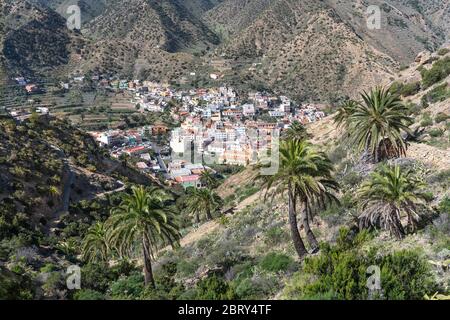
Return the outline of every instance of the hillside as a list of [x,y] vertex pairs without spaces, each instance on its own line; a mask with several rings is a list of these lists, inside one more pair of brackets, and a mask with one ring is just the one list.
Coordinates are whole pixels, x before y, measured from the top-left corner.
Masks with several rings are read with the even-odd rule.
[[73,55],[77,53],[84,44],[84,41],[80,35],[70,31],[66,26],[66,22],[62,17],[52,10],[38,7],[31,5],[28,1],[13,1],[5,0],[0,2],[0,10],[5,13],[1,18],[5,28],[1,31],[3,64],[10,75],[24,75],[32,78],[36,76],[46,78],[50,75],[73,63]]
[[[259,81],[277,90],[291,93],[300,99],[322,98],[326,100],[335,100],[346,95],[351,96],[359,90],[372,86],[395,70],[402,64],[409,64],[416,54],[425,49],[433,49],[442,44],[448,31],[438,18],[431,21],[426,12],[409,2],[401,3],[380,1],[372,4],[382,7],[382,28],[378,30],[368,30],[366,23],[366,12],[368,5],[361,1],[328,1],[318,2],[296,1],[275,1],[261,0],[247,1],[227,0],[206,13],[206,19],[215,31],[222,35],[224,41],[218,50],[222,54],[232,59],[250,58],[249,63],[245,65],[248,70],[238,70],[239,81],[252,82]],[[448,5],[444,0],[433,3],[437,8],[427,4],[422,5],[430,11],[448,15]],[[261,65],[252,68],[252,63]]]
[[[55,76],[93,71],[120,76],[187,84],[204,83],[209,86],[214,83],[209,76],[213,71],[224,77],[220,80],[242,88],[265,88],[289,94],[298,99],[334,102],[378,83],[382,79],[390,77],[402,66],[409,64],[420,51],[437,49],[449,34],[449,3],[444,0],[423,1],[395,0],[373,2],[381,8],[382,26],[380,30],[369,30],[366,25],[366,11],[368,4],[363,1],[336,1],[227,0],[151,1],[142,0],[122,1],[98,1],[84,0],[74,1],[52,0],[15,1],[3,0],[1,4],[4,15],[1,20],[6,26],[2,32],[3,58],[9,74],[39,75],[45,83]],[[82,15],[82,34],[71,32],[65,27],[66,8],[70,4],[79,4]],[[193,79],[190,73],[197,73]]]
[[[426,189],[429,196],[428,203],[434,212],[429,221],[422,222],[417,231],[400,240],[395,240],[385,231],[377,230],[352,242],[357,226],[357,215],[360,209],[357,191],[361,185],[378,166],[364,163],[351,146],[341,142],[344,134],[334,126],[333,115],[307,127],[314,143],[327,153],[334,165],[336,178],[340,185],[340,205],[333,205],[317,213],[314,219],[313,229],[322,242],[330,243],[331,248],[324,244],[325,252],[311,256],[298,268],[294,262],[296,255],[292,245],[287,216],[287,195],[264,201],[264,192],[247,192],[261,187],[260,181],[255,180],[258,171],[250,167],[227,179],[217,190],[227,203],[236,208],[236,213],[204,224],[186,234],[182,240],[183,250],[165,252],[159,260],[161,266],[173,263],[178,265],[174,278],[188,288],[183,298],[193,297],[204,290],[205,282],[216,275],[233,289],[240,299],[288,299],[331,298],[327,295],[308,296],[308,290],[319,291],[321,287],[310,286],[321,273],[316,267],[327,265],[327,270],[320,285],[327,286],[334,282],[339,282],[340,272],[326,264],[331,249],[335,259],[353,259],[351,255],[352,249],[362,256],[372,251],[380,257],[393,255],[399,258],[406,250],[423,258],[438,283],[443,286],[440,290],[449,290],[450,281],[448,274],[439,267],[448,265],[449,254],[448,219],[450,149],[449,145],[450,91],[442,93],[439,87],[450,85],[450,73],[447,68],[447,75],[436,81],[428,88],[422,87],[427,74],[416,69],[422,66],[428,70],[437,70],[448,59],[450,52],[445,49],[435,53],[423,53],[417,61],[397,75],[395,80],[386,79],[384,84],[392,86],[393,91],[399,90],[398,83],[409,84],[413,79],[421,83],[413,95],[406,90],[400,92],[415,121],[411,128],[419,128],[422,133],[415,141],[410,141],[405,157],[388,161],[412,170],[426,181]],[[423,99],[431,92],[440,92],[440,97],[433,93],[434,101]],[[335,294],[353,295],[337,286]],[[351,271],[355,259],[343,268]],[[304,227],[300,224],[301,235],[306,239]],[[349,271],[346,275],[353,279],[358,276]],[[410,279],[399,280],[405,285]],[[165,274],[163,269],[158,269],[158,273]],[[402,262],[403,269],[407,262]]]

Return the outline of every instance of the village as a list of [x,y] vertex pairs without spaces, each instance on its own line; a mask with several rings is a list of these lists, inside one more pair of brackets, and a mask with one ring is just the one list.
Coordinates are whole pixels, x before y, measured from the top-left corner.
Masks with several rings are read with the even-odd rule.
[[[214,88],[176,89],[168,85],[150,81],[128,80],[107,80],[95,76],[96,87],[121,92],[129,97],[130,101],[140,113],[148,113],[163,114],[179,125],[174,128],[158,123],[134,128],[118,129],[118,128],[89,132],[100,145],[108,149],[112,157],[126,161],[142,172],[161,179],[170,184],[178,184],[185,188],[190,187],[201,187],[200,175],[205,170],[213,170],[207,165],[221,165],[245,166],[252,165],[269,155],[281,132],[286,129],[296,120],[303,125],[320,120],[325,116],[324,105],[310,104],[297,104],[288,97],[275,95],[265,92],[251,92],[243,94],[226,85]],[[31,112],[11,108],[10,114],[18,120],[29,118]],[[84,77],[76,77],[69,83],[60,83],[67,90],[76,84],[85,81]],[[40,114],[50,114],[49,108],[39,107],[34,111]],[[22,79],[15,79],[23,85],[27,82]]]

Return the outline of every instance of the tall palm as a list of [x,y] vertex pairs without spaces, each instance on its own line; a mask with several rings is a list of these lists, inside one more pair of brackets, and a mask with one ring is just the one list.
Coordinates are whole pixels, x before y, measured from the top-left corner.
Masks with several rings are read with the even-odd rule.
[[308,253],[305,246],[298,229],[297,212],[297,199],[303,207],[302,214],[302,219],[308,241],[313,251],[317,251],[318,247],[318,243],[310,227],[310,223],[312,212],[311,207],[318,203],[325,203],[326,200],[332,197],[331,189],[337,188],[337,184],[331,177],[332,166],[330,162],[324,154],[315,150],[311,143],[304,140],[288,140],[282,142],[280,148],[280,157],[279,170],[275,175],[265,177],[266,196],[271,189],[273,197],[278,194],[283,194],[287,192],[288,198],[288,212],[291,234],[296,251],[301,259]]
[[218,185],[218,181],[215,177],[210,170],[205,170],[201,173],[200,178],[201,184],[209,188],[213,189],[217,187]]
[[293,140],[297,139],[301,140],[304,139],[308,139],[310,136],[305,127],[300,122],[296,121],[295,120],[285,132],[284,131],[283,138],[286,140]]
[[207,188],[202,189],[193,189],[188,197],[187,202],[188,206],[188,210],[196,215],[197,223],[199,220],[199,213],[204,213],[209,221],[213,219],[212,213],[215,212],[222,204],[223,202],[219,195]]
[[350,103],[340,109],[335,117],[336,123],[346,128],[352,140],[359,151],[365,151],[369,152],[375,162],[394,156],[398,157],[406,154],[407,145],[402,135],[403,132],[410,133],[409,125],[413,123],[412,118],[408,116],[408,109],[402,102],[398,95],[393,94],[387,89],[377,87],[368,93],[363,91],[362,98],[362,103],[355,104]]
[[90,227],[86,235],[83,240],[82,245],[82,252],[83,260],[90,262],[102,262],[106,263],[108,260],[108,256],[110,251],[108,242],[107,231],[104,224],[105,223],[97,222]]
[[147,190],[143,186],[132,187],[132,194],[124,196],[120,205],[112,210],[112,214],[106,223],[110,229],[110,240],[119,253],[129,253],[133,250],[136,243],[140,243],[143,255],[145,284],[155,287],[152,265],[153,252],[161,245],[168,243],[172,245],[178,244],[180,236],[177,219],[174,212],[168,207],[166,202],[171,199],[163,190],[153,187]]
[[377,171],[371,174],[370,179],[364,183],[358,193],[362,200],[361,208],[363,213],[359,216],[361,229],[380,225],[382,227],[390,231],[390,233],[399,239],[403,238],[405,234],[405,230],[400,219],[405,215],[407,218],[407,226],[413,230],[419,219],[419,213],[418,208],[426,199],[423,189],[425,185],[423,181],[414,177],[412,171],[404,171],[398,166],[388,166],[384,165]]

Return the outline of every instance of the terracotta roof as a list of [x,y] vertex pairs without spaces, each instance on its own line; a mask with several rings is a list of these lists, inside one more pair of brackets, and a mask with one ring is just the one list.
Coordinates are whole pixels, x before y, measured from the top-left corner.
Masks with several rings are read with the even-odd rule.
[[175,179],[176,181],[180,183],[187,182],[194,182],[199,180],[200,178],[200,176],[198,175],[191,175],[189,176],[177,176]]

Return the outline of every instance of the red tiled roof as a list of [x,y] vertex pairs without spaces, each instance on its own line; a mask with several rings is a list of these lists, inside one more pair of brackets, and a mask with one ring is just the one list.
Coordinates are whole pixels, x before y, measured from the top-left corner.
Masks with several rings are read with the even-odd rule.
[[143,146],[140,146],[136,147],[123,150],[126,152],[131,153],[132,153],[140,151],[145,150],[145,147]]
[[180,183],[187,182],[194,182],[199,180],[200,178],[200,176],[198,175],[190,175],[188,176],[179,176],[175,178],[176,181]]

